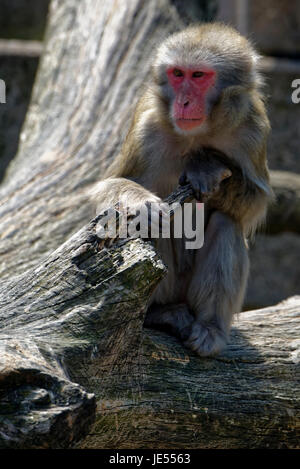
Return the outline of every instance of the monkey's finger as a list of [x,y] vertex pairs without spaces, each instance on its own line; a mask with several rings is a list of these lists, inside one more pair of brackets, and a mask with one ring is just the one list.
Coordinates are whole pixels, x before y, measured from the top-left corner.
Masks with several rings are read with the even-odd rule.
[[201,202],[205,202],[208,198],[210,194],[209,186],[208,186],[206,178],[202,178],[198,176],[198,178],[194,178],[189,181],[192,187],[196,200],[200,201]]
[[187,177],[186,172],[183,172],[180,177],[179,180],[179,185],[186,185],[187,183]]
[[212,195],[218,191],[220,187],[221,182],[231,177],[232,173],[230,170],[226,168],[227,169],[223,169],[218,172],[211,175],[207,179],[208,194]]
[[205,193],[201,193],[203,192],[199,189],[195,189],[194,192],[195,199],[200,202],[204,202],[203,203],[207,200],[208,195]]
[[232,173],[230,169],[227,168],[223,170],[220,176],[220,179],[221,181],[228,178],[232,176]]
[[195,196],[196,200],[200,201],[201,195],[202,193],[200,184],[196,181],[194,180],[190,180],[192,181],[189,181],[193,190],[194,198]]

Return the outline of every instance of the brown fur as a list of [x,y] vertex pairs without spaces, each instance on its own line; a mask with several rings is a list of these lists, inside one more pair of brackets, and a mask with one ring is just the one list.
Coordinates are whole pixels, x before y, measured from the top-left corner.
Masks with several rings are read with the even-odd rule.
[[[151,71],[149,83],[144,94],[137,105],[132,124],[119,157],[112,163],[105,176],[109,180],[100,186],[99,198],[103,207],[107,207],[124,198],[135,208],[146,201],[157,201],[165,197],[177,186],[179,178],[183,173],[189,182],[203,185],[207,181],[216,179],[216,173],[211,175],[211,165],[205,165],[206,158],[214,158],[233,172],[230,178],[218,181],[217,189],[211,192],[206,205],[210,218],[206,221],[205,246],[196,252],[185,251],[182,240],[161,240],[157,246],[170,269],[168,276],[160,285],[153,296],[146,321],[146,326],[167,328],[184,340],[185,344],[200,355],[208,355],[219,352],[226,342],[233,313],[241,309],[248,271],[248,263],[244,237],[253,232],[264,219],[268,200],[273,194],[270,188],[266,157],[266,142],[269,129],[261,88],[262,82],[257,65],[258,57],[249,42],[234,30],[226,26],[214,23],[191,27],[168,38],[158,49]],[[170,111],[174,93],[166,80],[166,67],[171,66],[196,66],[203,63],[214,68],[217,74],[216,84],[207,101],[207,121],[198,133],[179,132],[173,125]],[[211,157],[208,149],[217,150]],[[182,274],[186,280],[183,289]],[[180,304],[175,315],[176,303]]]

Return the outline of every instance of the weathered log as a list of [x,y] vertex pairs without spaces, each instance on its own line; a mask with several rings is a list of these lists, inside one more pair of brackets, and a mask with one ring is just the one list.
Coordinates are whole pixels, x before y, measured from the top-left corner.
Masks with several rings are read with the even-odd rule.
[[[9,169],[0,190],[0,253],[1,257],[0,316],[1,331],[0,360],[0,437],[2,447],[70,447],[80,440],[79,447],[112,448],[193,448],[296,447],[299,405],[297,338],[299,297],[279,306],[241,314],[231,336],[231,343],[223,354],[214,359],[200,359],[187,351],[172,337],[142,329],[147,299],[165,271],[151,243],[139,240],[118,241],[108,249],[99,241],[89,192],[105,167],[117,152],[128,127],[132,110],[149,69],[148,59],[160,39],[191,20],[182,13],[182,2],[167,0],[138,0],[107,2],[100,0],[52,0],[45,49],[41,63],[30,109],[23,130],[18,154]],[[216,2],[207,0],[198,11],[203,13]],[[198,3],[191,0],[184,5]]]
[[[144,330],[143,323],[149,296],[166,271],[150,242],[139,240],[117,240],[107,249],[103,240],[97,236],[100,215],[48,257],[41,265],[19,276],[17,281],[7,281],[0,287],[1,315],[0,355],[2,359],[0,373],[0,440],[2,447],[24,448],[39,447],[68,447],[87,435],[79,447],[116,448],[152,448],[297,447],[296,424],[299,417],[297,381],[297,367],[299,360],[299,298],[280,306],[241,314],[238,329],[233,330],[231,344],[223,354],[214,359],[200,359],[184,349],[176,340],[166,335]],[[191,189],[184,186],[168,199],[173,202],[178,200],[182,203],[191,197]],[[96,400],[98,404],[97,416],[95,406]]]
[[100,248],[101,241],[96,234],[98,217],[46,259],[41,265],[20,276],[17,281],[5,282],[0,289],[1,332],[0,344],[0,447],[66,447],[84,435],[95,417],[95,398],[76,383],[71,382],[69,376],[84,363],[89,362],[92,357],[101,357],[102,366],[130,367],[131,356],[138,352],[143,318],[143,314],[149,295],[165,271],[151,244],[138,240],[127,242],[121,239],[117,246],[110,249]]
[[98,360],[90,364],[90,372],[94,377],[94,388],[99,404],[96,422],[88,437],[80,444],[80,448],[167,448],[172,449],[185,448],[189,449],[202,448],[299,448],[299,318],[300,296],[273,307],[244,313],[237,320],[231,334],[231,342],[226,351],[216,358],[200,359],[186,351],[176,340],[159,333],[144,331],[142,344],[136,359],[136,373],[129,376],[124,372],[124,382],[119,382],[120,372],[109,374],[101,367]]

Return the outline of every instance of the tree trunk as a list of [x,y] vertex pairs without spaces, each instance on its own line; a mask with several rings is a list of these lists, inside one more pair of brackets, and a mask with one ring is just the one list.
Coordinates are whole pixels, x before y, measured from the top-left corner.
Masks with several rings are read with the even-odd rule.
[[[191,18],[182,12],[182,3],[169,0],[139,0],[104,2],[100,0],[52,0],[44,54],[41,62],[30,108],[22,133],[19,150],[0,189],[0,275],[2,279],[0,290],[0,441],[2,447],[33,448],[59,448],[72,446],[102,448],[195,448],[296,447],[299,416],[299,390],[297,386],[297,314],[300,304],[299,297],[276,307],[241,314],[231,335],[231,344],[222,355],[214,359],[201,359],[188,352],[173,338],[142,328],[148,297],[166,271],[152,244],[141,240],[129,240],[105,246],[96,234],[99,217],[94,218],[89,192],[105,167],[116,154],[127,130],[132,110],[149,69],[149,59],[156,44],[165,36],[189,22]],[[202,19],[208,19],[214,5],[214,1],[203,1],[201,6],[191,0],[185,3]]]
[[[9,169],[0,189],[0,254],[2,261],[0,268],[0,277],[5,278],[20,273],[37,264],[43,256],[51,252],[95,216],[89,196],[91,185],[99,180],[103,171],[117,153],[128,129],[133,110],[138,98],[141,87],[147,78],[151,57],[156,46],[164,37],[185,25],[191,18],[185,13],[181,1],[169,0],[117,0],[106,2],[99,0],[53,0],[50,6],[49,21],[45,41],[45,47],[34,89],[30,108],[21,134],[19,151]],[[198,0],[189,0],[185,2],[187,11],[193,7],[194,20],[208,19],[215,0],[204,0],[200,9]]]

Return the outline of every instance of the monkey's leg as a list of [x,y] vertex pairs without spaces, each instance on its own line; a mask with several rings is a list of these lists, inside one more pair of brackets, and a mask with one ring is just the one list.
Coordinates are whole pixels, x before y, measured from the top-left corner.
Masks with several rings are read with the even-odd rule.
[[226,346],[233,314],[241,311],[248,273],[248,255],[242,234],[229,216],[219,212],[214,212],[211,216],[205,232],[205,238],[203,247],[197,251],[195,257],[194,274],[187,293],[187,302],[195,317],[193,324],[184,333],[189,336],[185,341],[186,346],[202,356],[207,356],[216,354]]
[[189,310],[187,304],[167,304],[163,305],[153,303],[149,308],[145,319],[144,326],[164,331],[182,340],[186,339],[187,335],[183,335],[183,331],[187,331],[191,328],[194,321],[194,317]]
[[191,250],[186,252],[184,249],[184,239],[159,239],[157,243],[157,248],[164,262],[168,267],[168,272],[165,278],[160,282],[151,298],[145,321],[143,326],[165,331],[183,340],[188,337],[181,332],[186,330],[192,325],[194,318],[186,303],[186,292],[191,279],[190,268],[193,262],[194,254]]

